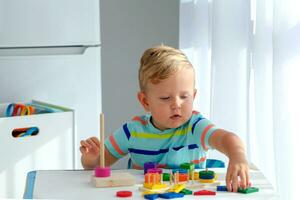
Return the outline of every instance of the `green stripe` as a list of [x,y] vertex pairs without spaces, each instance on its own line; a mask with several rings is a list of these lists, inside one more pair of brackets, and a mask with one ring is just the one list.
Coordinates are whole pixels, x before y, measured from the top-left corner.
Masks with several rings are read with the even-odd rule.
[[165,134],[161,134],[163,135],[151,133],[139,132],[133,132],[132,130],[131,135],[131,136],[137,138],[143,138],[160,139],[165,139],[170,138],[174,136],[180,136],[185,135],[189,132],[191,131],[192,127],[190,126],[184,129],[174,131],[176,132]]

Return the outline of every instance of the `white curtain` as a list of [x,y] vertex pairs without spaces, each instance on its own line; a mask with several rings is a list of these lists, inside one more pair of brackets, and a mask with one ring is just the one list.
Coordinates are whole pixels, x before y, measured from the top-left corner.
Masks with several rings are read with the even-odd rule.
[[[297,127],[300,109],[300,1],[296,0],[228,0],[224,1],[218,0],[181,0],[180,15],[180,47],[189,57],[197,71],[197,83],[198,95],[194,106],[218,126],[234,132],[240,136],[246,145],[249,161],[255,164],[265,175],[283,199],[296,199],[297,183],[300,177],[298,172],[300,147]],[[210,156],[227,160],[220,154],[213,152]]]

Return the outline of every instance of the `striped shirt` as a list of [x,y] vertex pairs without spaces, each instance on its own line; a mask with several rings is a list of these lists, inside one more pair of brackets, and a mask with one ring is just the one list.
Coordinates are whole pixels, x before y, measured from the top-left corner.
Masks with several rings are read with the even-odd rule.
[[217,129],[211,122],[203,117],[200,113],[194,111],[189,121],[177,128],[168,129],[162,131],[154,127],[150,120],[152,115],[135,116],[130,122],[125,124],[106,139],[105,145],[109,152],[116,158],[120,158],[129,153],[130,155],[130,159],[129,168],[142,169],[145,162],[157,162],[158,167],[169,168],[178,168],[180,164],[188,162],[190,163],[194,163],[197,168],[205,168],[205,165],[207,150],[211,148],[208,143],[209,138],[213,132]]

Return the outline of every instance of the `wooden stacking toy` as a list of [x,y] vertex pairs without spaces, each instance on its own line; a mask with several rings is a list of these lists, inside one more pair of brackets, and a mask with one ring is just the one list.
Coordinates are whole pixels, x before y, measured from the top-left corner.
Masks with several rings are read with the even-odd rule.
[[94,172],[94,176],[92,176],[92,182],[94,183],[95,187],[111,187],[124,186],[128,186],[135,185],[135,180],[134,176],[128,173],[122,172],[124,173],[118,172],[120,173],[111,173],[111,171],[110,167],[106,167],[105,164],[105,155],[104,136],[105,132],[104,131],[104,116],[103,112],[100,116],[100,163],[99,167],[96,167]]

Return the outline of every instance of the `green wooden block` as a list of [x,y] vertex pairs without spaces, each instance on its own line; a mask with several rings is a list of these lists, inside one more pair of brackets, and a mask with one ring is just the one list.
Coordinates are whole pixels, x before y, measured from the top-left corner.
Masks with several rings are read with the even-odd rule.
[[163,173],[163,181],[170,181],[170,174],[168,173]]
[[204,171],[200,171],[199,174],[199,178],[202,179],[213,179],[215,176],[215,172],[210,170],[206,170]]
[[249,187],[245,189],[239,188],[238,187],[238,192],[241,193],[247,194],[257,192],[259,191],[259,189],[255,187]]
[[184,163],[180,165],[181,170],[182,169],[193,170],[195,169],[195,167],[194,163]]
[[187,189],[184,189],[179,192],[182,193],[186,195],[191,195],[194,193],[192,191]]

